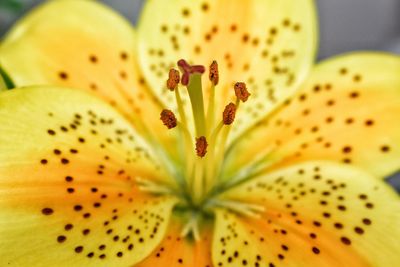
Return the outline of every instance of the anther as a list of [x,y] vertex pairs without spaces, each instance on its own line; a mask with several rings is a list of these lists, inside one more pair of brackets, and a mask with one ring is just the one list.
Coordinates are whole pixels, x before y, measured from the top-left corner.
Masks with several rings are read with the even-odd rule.
[[165,109],[161,111],[160,118],[165,126],[169,129],[175,128],[177,125],[177,120],[173,112],[169,110]]
[[207,152],[207,148],[208,144],[206,138],[203,136],[198,137],[200,138],[196,138],[196,152],[197,156],[202,157],[204,157],[205,156]]
[[242,82],[237,82],[234,86],[235,94],[237,98],[243,102],[245,102],[247,101],[250,94],[247,90],[246,84]]
[[236,111],[236,105],[232,103],[229,103],[225,108],[223,112],[223,123],[226,125],[230,125],[234,122]]
[[174,91],[177,87],[179,83],[180,79],[180,75],[178,70],[174,69],[170,69],[169,73],[169,77],[166,83],[167,87],[170,91]]
[[177,64],[180,69],[182,73],[181,83],[186,86],[189,84],[190,76],[191,74],[195,74],[195,73],[199,74],[203,74],[205,71],[205,67],[201,65],[194,65],[192,66],[187,63],[184,59],[182,59],[178,61]]
[[209,70],[209,78],[210,80],[213,84],[215,86],[218,84],[219,80],[218,64],[217,61],[214,60],[211,64]]

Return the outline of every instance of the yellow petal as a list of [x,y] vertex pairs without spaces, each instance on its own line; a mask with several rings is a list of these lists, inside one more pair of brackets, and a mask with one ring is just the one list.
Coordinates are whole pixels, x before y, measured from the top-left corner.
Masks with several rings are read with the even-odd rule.
[[226,197],[235,200],[264,206],[265,211],[260,214],[260,218],[247,218],[224,211],[219,211],[217,215],[213,245],[213,259],[216,267],[220,262],[225,266],[291,266],[295,267],[332,266],[396,266],[400,259],[398,252],[398,241],[400,237],[400,201],[398,195],[384,183],[356,168],[337,164],[317,161],[297,165],[265,175],[230,191]]
[[211,246],[212,232],[208,227],[201,229],[201,236],[199,241],[195,241],[192,239],[181,237],[182,227],[182,221],[176,218],[174,218],[171,222],[166,234],[163,240],[153,252],[143,261],[134,266],[137,267],[147,267],[160,266],[177,267],[181,266],[194,267],[201,267],[212,266],[211,261]]
[[240,145],[232,153],[235,157],[233,165],[244,163],[266,149],[274,148],[267,160],[276,161],[281,165],[286,165],[308,160],[317,160],[324,159],[356,165],[382,178],[399,169],[400,165],[400,129],[398,125],[400,118],[400,57],[391,55],[368,53],[357,53],[338,57],[324,62],[317,66],[296,96],[289,102],[245,137]]
[[[134,30],[127,21],[110,9],[94,1],[68,0],[49,1],[30,13],[17,24],[6,37],[0,48],[0,63],[17,87],[46,84],[65,86],[89,91],[101,97],[124,114],[129,119],[141,129],[143,123],[156,132],[158,137],[165,138],[165,132],[162,125],[159,121],[159,114],[162,108],[149,92],[137,65],[135,49],[136,39]],[[146,116],[146,120],[136,119]]]
[[155,156],[145,143],[120,114],[98,99],[76,90],[56,88],[26,88],[11,90],[0,94],[0,246],[0,266],[127,266],[141,260],[154,249],[161,240],[168,224],[169,216],[175,200],[165,197],[155,197],[140,191],[136,179],[161,180],[165,177]]
[[[234,96],[233,83],[239,81],[246,82],[252,95],[237,115],[236,131],[239,132],[261,118],[279,102],[293,93],[299,83],[308,72],[313,60],[316,48],[316,24],[313,1],[307,0],[291,1],[259,0],[239,1],[221,0],[215,1],[151,0],[146,2],[138,27],[139,57],[143,73],[157,96],[169,107],[175,106],[173,95],[166,90],[165,81],[169,68],[175,66],[177,61],[182,58],[194,64],[210,65],[213,60],[219,61],[220,82],[216,89],[218,104],[216,115],[220,122],[223,109]],[[203,83],[209,87],[210,83],[204,76]],[[189,103],[186,91],[183,90],[184,99]]]

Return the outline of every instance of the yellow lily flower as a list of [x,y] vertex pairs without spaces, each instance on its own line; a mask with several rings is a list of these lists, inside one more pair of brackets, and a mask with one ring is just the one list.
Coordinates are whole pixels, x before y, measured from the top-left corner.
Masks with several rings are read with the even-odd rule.
[[17,89],[0,92],[0,266],[269,266],[395,266],[399,263],[400,213],[399,196],[381,179],[400,168],[400,144],[400,60],[398,56],[373,53],[355,53],[328,60],[312,68],[317,43],[315,9],[313,0],[191,0],[147,0],[136,31],[117,14],[97,2],[88,0],[57,0],[46,3],[23,18],[4,39],[0,47],[0,66]]

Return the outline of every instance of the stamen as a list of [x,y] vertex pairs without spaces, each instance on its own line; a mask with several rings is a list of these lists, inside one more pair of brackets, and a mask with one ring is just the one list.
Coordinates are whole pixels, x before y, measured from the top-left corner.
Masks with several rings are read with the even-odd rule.
[[173,112],[167,109],[163,109],[160,115],[160,118],[165,126],[169,129],[175,128],[177,125],[177,120]]
[[246,84],[242,82],[237,82],[236,84],[235,82],[234,88],[236,97],[243,102],[245,102],[247,101],[250,94],[247,90]]
[[[177,125],[179,132],[183,135],[184,141],[184,150],[182,155],[185,155],[185,151],[193,151],[193,144],[191,136],[189,131],[187,128],[187,120],[184,111],[183,103],[180,94],[178,86],[180,81],[180,74],[178,70],[172,68],[169,72],[169,77],[166,83],[168,89],[175,92],[176,101],[179,115],[181,121],[178,122],[174,114],[169,110],[163,110],[161,114],[161,119],[168,129],[175,128]],[[187,155],[186,159],[183,157],[186,164],[185,173],[183,181],[188,185],[188,180],[194,167],[194,155]]]
[[[223,115],[223,124],[228,126],[233,123],[236,113],[239,109],[240,101],[245,102],[249,99],[250,94],[247,90],[246,84],[242,82],[237,82],[234,86],[235,95],[237,96],[236,104],[231,103],[226,106]],[[220,179],[221,170],[224,160],[225,156],[225,147],[228,141],[228,137],[232,127],[225,127],[222,131],[222,135],[218,146],[219,148],[218,152],[216,153],[215,160],[213,158],[214,164],[213,163],[214,169],[207,174],[214,176],[214,184],[218,183]],[[211,179],[208,175],[207,180]],[[218,132],[221,128],[217,128]],[[214,139],[210,140],[214,141]],[[213,146],[214,148],[214,142]]]
[[[208,127],[207,128],[209,132],[214,126],[214,121],[215,117],[214,113],[215,97],[215,86],[218,84],[219,80],[219,76],[218,65],[217,61],[214,60],[211,64],[209,68],[209,78],[211,82],[211,86],[210,91],[208,103],[207,118]],[[209,133],[210,132],[206,133],[209,134]]]
[[206,138],[204,136],[200,136],[202,137],[196,138],[196,152],[197,156],[201,157],[201,158],[205,156],[207,152],[207,148],[208,144]]
[[180,79],[180,75],[178,70],[174,69],[170,69],[169,73],[169,77],[166,83],[167,87],[170,91],[173,91],[178,88],[177,87],[179,83]]
[[204,181],[204,172],[205,164],[204,160],[201,159],[206,155],[207,151],[208,144],[205,136],[201,136],[198,138],[196,138],[196,153],[198,157],[195,163],[195,171],[192,183],[192,189],[193,199],[195,203],[200,203],[202,200],[203,195],[204,197]]
[[[231,128],[230,126],[234,121],[237,110],[240,102],[238,97],[237,104],[229,103],[225,108],[222,114],[222,122],[218,125],[213,134],[211,139],[212,145],[212,154],[210,157],[210,161],[212,162],[212,166],[207,173],[207,180],[209,184],[212,178],[214,184],[218,183],[220,170],[221,169],[225,154],[225,148]],[[217,137],[220,133],[221,129],[222,131],[222,136],[220,136],[219,145],[218,144],[219,150],[214,149],[215,145],[217,141]],[[222,129],[223,126],[224,125],[228,126]],[[207,189],[210,190],[209,186]]]
[[213,85],[215,86],[217,85],[219,81],[219,77],[218,66],[217,61],[214,60],[211,64],[210,66],[209,73],[209,78]]
[[223,112],[223,123],[226,125],[230,125],[234,122],[236,111],[236,105],[232,103],[229,103],[225,108]]

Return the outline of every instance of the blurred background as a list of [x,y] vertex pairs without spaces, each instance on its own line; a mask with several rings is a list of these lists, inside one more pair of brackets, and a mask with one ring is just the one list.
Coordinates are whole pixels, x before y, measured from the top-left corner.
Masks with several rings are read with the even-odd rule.
[[[318,6],[320,34],[319,60],[338,54],[355,50],[376,50],[392,52],[400,55],[400,0],[315,0]],[[0,0],[0,36],[2,36],[13,23],[17,19],[34,6],[44,0]],[[120,12],[134,23],[136,22],[144,0],[101,0]],[[395,186],[400,193],[400,173],[388,178],[389,183]]]

